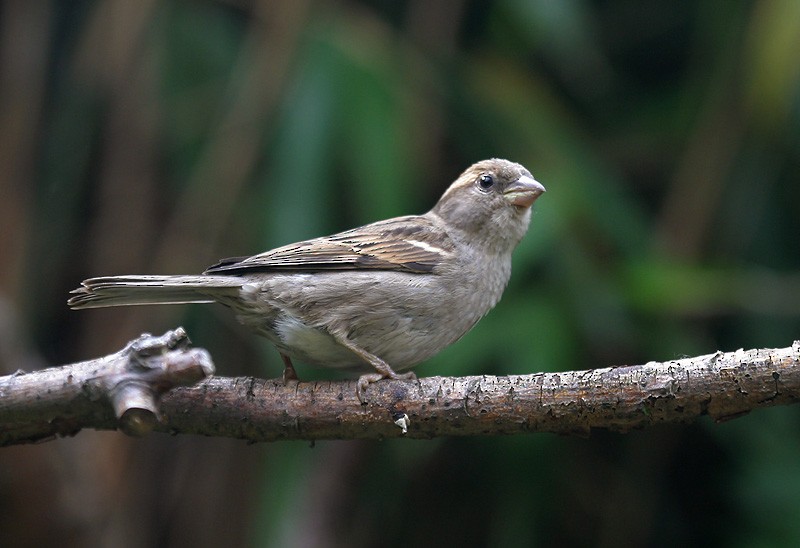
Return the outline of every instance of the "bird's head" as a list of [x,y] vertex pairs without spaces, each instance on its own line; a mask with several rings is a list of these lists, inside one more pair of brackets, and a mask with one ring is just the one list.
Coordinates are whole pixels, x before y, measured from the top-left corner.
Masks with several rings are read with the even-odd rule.
[[459,231],[475,243],[483,242],[500,247],[513,249],[524,235],[530,222],[531,206],[545,190],[544,186],[535,180],[529,171],[520,164],[501,159],[490,159],[473,164],[447,189],[432,211],[446,222],[448,226]]

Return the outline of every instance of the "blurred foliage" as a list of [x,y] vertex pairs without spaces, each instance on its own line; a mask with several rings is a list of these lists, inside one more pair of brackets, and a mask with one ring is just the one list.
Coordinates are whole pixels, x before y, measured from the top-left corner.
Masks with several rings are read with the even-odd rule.
[[[592,368],[744,348],[787,346],[800,336],[800,63],[800,3],[789,0],[636,2],[572,0],[262,2],[239,0],[3,2],[0,20],[0,116],[2,297],[32,352],[55,364],[108,353],[139,333],[186,325],[196,344],[212,351],[220,374],[278,375],[278,353],[244,331],[222,307],[177,307],[69,312],[65,294],[86,276],[117,273],[196,272],[223,256],[242,255],[391,216],[425,211],[463,168],[485,157],[505,157],[525,164],[549,190],[536,206],[531,230],[516,253],[511,284],[499,306],[457,344],[418,368],[419,375],[501,374]],[[598,432],[587,440],[544,436],[416,441],[285,443],[250,447],[234,441],[162,438],[129,441],[114,433],[88,433],[36,447],[6,449],[0,455],[0,544],[121,545],[411,546],[652,545],[797,546],[800,542],[800,411],[771,409],[728,423],[655,428],[622,436]],[[305,379],[330,375],[300,366]],[[5,354],[6,370],[19,367]]]

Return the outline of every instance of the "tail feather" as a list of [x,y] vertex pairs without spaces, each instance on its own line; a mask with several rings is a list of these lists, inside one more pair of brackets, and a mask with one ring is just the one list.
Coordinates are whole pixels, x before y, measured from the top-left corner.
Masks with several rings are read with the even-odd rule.
[[209,303],[217,301],[218,297],[235,296],[242,283],[240,278],[227,276],[190,275],[186,276],[127,275],[125,276],[101,277],[84,280],[79,288],[71,291],[72,296],[67,303],[72,309],[77,309],[135,305],[164,304]]

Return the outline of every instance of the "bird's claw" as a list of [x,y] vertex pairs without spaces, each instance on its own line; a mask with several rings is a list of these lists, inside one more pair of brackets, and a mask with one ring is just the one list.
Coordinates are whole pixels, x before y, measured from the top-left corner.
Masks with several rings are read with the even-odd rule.
[[365,396],[365,392],[369,385],[383,379],[388,379],[406,381],[412,381],[417,380],[417,375],[412,371],[400,374],[396,373],[393,370],[390,374],[376,373],[369,373],[360,376],[357,382],[356,389],[356,395],[359,401],[362,405],[366,405],[368,403]]

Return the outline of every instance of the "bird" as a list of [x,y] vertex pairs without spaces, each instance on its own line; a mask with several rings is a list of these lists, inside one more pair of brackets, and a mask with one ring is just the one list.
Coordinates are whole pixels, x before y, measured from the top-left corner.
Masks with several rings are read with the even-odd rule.
[[284,382],[298,379],[293,360],[320,366],[362,372],[356,384],[356,396],[364,404],[369,385],[382,379],[416,380],[414,372],[401,373],[425,361],[462,337],[498,303],[510,278],[512,253],[528,230],[533,204],[546,190],[523,165],[495,157],[472,164],[449,187],[430,211],[421,215],[410,215],[387,219],[331,235],[285,245],[253,256],[226,258],[197,275],[130,275],[95,277],[84,280],[68,300],[68,307],[79,309],[135,305],[206,303],[218,302],[233,310],[239,322],[266,338],[276,347],[284,363]]

